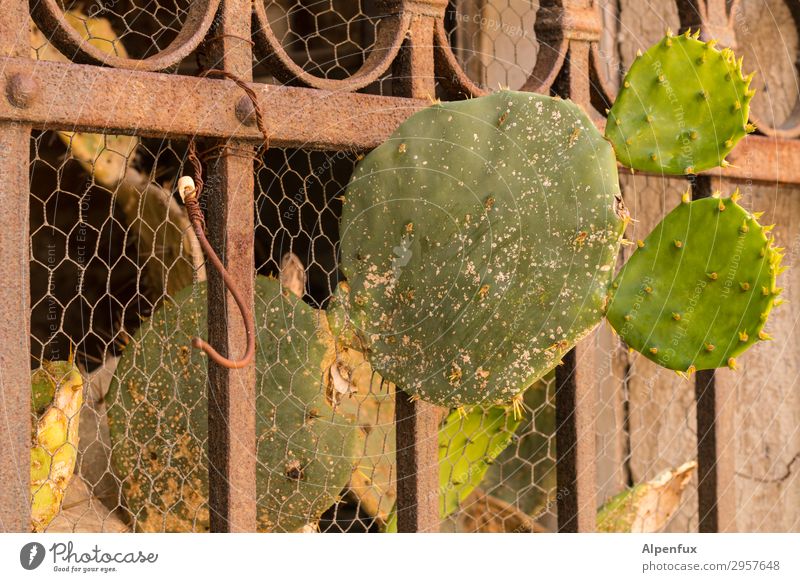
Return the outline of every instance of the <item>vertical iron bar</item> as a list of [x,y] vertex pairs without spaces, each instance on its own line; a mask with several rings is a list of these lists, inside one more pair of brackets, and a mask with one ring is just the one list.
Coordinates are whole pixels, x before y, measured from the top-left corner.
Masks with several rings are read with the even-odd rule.
[[[398,532],[434,532],[439,530],[439,500],[438,417],[434,406],[418,400],[413,402],[406,393],[398,389],[396,393],[395,419],[396,425],[397,503]],[[422,98],[434,98],[435,89],[433,43],[434,17],[419,14],[414,16],[408,36],[393,67],[393,92],[395,96]]]
[[[256,373],[254,364],[232,371],[209,362],[208,407],[209,496],[210,526],[213,532],[256,532],[257,499],[256,494]],[[231,139],[220,146],[225,146],[209,164],[203,201],[207,208],[207,220],[210,241],[238,285],[243,298],[253,309],[254,297],[254,160],[241,152],[252,151],[252,146]],[[246,81],[252,80],[252,59],[250,39],[251,0],[224,0],[211,31],[208,50],[209,68],[223,69]],[[246,347],[246,335],[239,312],[232,297],[226,290],[221,278],[213,269],[208,269],[208,331],[211,344],[228,357],[239,357]],[[229,101],[220,104],[221,114],[232,114],[243,92],[236,86],[231,92]]]
[[438,451],[438,428],[439,420],[434,406],[419,400],[413,402],[405,392],[397,390],[395,397],[397,485],[397,514],[398,532],[435,532],[439,530],[439,474]]
[[[0,347],[0,447],[3,451],[0,461],[0,532],[24,532],[30,530],[30,503],[29,498],[31,418],[30,414],[30,362],[29,333],[30,327],[29,242],[29,177],[30,125],[16,122],[2,122],[0,126],[0,244],[0,262],[7,272],[0,290]],[[29,47],[27,2],[0,0],[0,56],[28,56]],[[3,83],[4,97],[20,108],[36,97],[35,89],[27,78],[3,75],[0,79]]]
[[596,525],[596,436],[595,425],[596,383],[594,379],[596,351],[593,341],[595,337],[593,333],[565,355],[563,365],[556,367],[556,440],[557,458],[556,467],[557,485],[557,512],[559,532],[593,532]]
[[[559,532],[590,532],[595,530],[597,502],[596,463],[596,432],[597,392],[595,334],[583,340],[564,357],[564,363],[556,368],[556,436],[557,512]],[[590,108],[589,79],[589,43],[571,40],[564,65],[553,85],[552,93],[570,99],[586,108]]]
[[[717,381],[719,372],[712,370],[703,370],[696,373],[695,382],[697,429],[698,492],[699,532],[704,533],[735,531],[736,502],[735,497],[735,442],[734,425],[735,403],[733,392],[734,383]],[[712,191],[711,176],[697,176],[693,182],[693,199],[709,197]]]

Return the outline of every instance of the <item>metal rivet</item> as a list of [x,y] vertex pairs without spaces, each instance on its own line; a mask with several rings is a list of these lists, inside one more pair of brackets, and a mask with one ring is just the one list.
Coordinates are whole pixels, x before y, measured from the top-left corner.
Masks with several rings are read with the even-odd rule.
[[238,120],[244,124],[250,126],[255,125],[256,119],[255,108],[253,103],[248,96],[244,95],[238,100],[235,107],[235,114]]
[[30,76],[19,73],[15,73],[9,77],[6,86],[6,96],[10,104],[17,108],[24,109],[29,107],[32,103],[34,96],[38,89],[36,82]]

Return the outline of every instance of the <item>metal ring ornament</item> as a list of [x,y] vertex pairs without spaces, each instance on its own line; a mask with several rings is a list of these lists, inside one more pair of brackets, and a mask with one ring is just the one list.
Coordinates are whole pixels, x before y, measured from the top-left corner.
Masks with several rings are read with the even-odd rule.
[[[590,0],[584,0],[576,5],[560,0],[542,0],[536,16],[535,33],[540,46],[535,66],[520,90],[541,93],[548,93],[564,64],[571,40],[590,42],[595,49],[601,30],[597,11]],[[452,95],[480,96],[489,92],[470,79],[458,62],[450,44],[442,21],[437,21],[435,35],[436,64],[439,76],[446,90]],[[602,82],[602,90],[607,90],[608,83]]]
[[411,22],[412,14],[404,11],[391,11],[379,21],[374,46],[360,68],[352,75],[345,79],[329,79],[313,75],[307,72],[290,57],[271,28],[263,0],[256,0],[253,4],[253,35],[255,42],[255,52],[271,74],[281,82],[324,90],[355,91],[363,88],[377,80],[389,69],[399,52]]
[[468,76],[459,63],[450,44],[443,20],[439,19],[435,22],[434,37],[434,45],[435,67],[438,73],[437,78],[449,97],[477,97],[485,95],[490,92],[481,87]]
[[63,11],[57,0],[30,0],[29,4],[31,17],[39,28],[46,34],[48,39],[57,49],[74,63],[107,66],[116,68],[150,72],[166,71],[176,66],[200,45],[212,25],[220,0],[195,0],[190,3],[186,19],[178,34],[166,48],[153,55],[143,59],[122,58],[105,52],[94,46],[65,20]]

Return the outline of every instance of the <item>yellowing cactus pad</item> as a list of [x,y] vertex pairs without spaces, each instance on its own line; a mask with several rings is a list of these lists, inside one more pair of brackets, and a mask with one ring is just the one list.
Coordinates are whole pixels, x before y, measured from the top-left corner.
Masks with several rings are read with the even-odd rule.
[[79,372],[72,362],[57,361],[45,363],[32,374],[32,407],[36,419],[34,430],[30,465],[32,529],[37,532],[43,532],[60,511],[65,492],[74,472],[77,457],[79,436],[79,415],[83,400],[83,382]]

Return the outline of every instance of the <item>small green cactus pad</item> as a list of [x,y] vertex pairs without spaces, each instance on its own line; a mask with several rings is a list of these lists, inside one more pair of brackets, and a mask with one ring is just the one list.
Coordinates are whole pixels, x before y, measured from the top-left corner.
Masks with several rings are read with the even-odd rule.
[[430,402],[447,407],[481,403],[506,403],[557,363],[565,352],[599,323],[624,224],[614,153],[583,111],[571,102],[523,92],[502,91],[477,99],[434,105],[413,115],[387,140],[360,163],[347,190],[341,225],[341,261],[350,291],[342,294],[349,318],[361,336],[374,369],[393,384]]
[[552,506],[557,490],[555,461],[556,457],[555,442],[555,374],[551,372],[526,390],[523,396],[523,421],[516,430],[516,438],[497,458],[489,468],[480,486],[487,493],[511,505],[535,519],[541,518]]
[[487,471],[497,458],[509,445],[522,419],[514,414],[511,406],[493,406],[487,408],[476,406],[467,411],[457,410],[450,413],[439,430],[440,511],[440,517],[445,518],[456,510],[464,499],[479,485]]
[[737,61],[730,49],[716,50],[713,41],[704,43],[688,33],[673,37],[670,33],[633,62],[608,117],[606,135],[613,145],[618,159],[622,164],[637,170],[678,175],[693,174],[728,163],[724,159],[741,138],[754,129],[748,122],[750,104],[754,91],[749,88],[752,76],[743,77],[741,60]]
[[[144,324],[121,358],[109,395],[109,419],[113,464],[120,479],[127,506],[138,531],[204,531],[208,529],[206,357],[190,347],[191,336],[206,333],[206,297],[204,285],[183,290]],[[333,503],[350,478],[355,451],[361,448],[359,431],[353,424],[333,411],[324,380],[333,361],[332,341],[323,315],[281,289],[277,281],[260,277],[256,279],[257,375],[257,484],[258,522],[260,531],[293,531],[314,520]]]
[[662,366],[682,372],[728,366],[735,367],[735,358],[760,339],[769,339],[762,329],[780,289],[776,288],[776,276],[780,273],[781,249],[776,249],[768,235],[769,227],[760,226],[756,217],[737,204],[737,193],[730,198],[709,197],[691,202],[686,194],[683,202],[668,215],[639,246],[612,285],[612,297],[607,314],[608,320],[627,344]]

